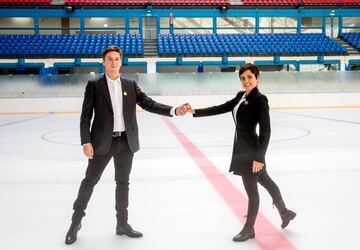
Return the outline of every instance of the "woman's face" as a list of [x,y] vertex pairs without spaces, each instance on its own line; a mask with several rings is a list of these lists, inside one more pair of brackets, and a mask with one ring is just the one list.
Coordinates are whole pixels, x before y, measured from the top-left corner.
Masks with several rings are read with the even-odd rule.
[[243,87],[247,94],[248,94],[252,91],[251,90],[258,86],[258,81],[256,77],[250,70],[245,70],[240,76],[240,80]]

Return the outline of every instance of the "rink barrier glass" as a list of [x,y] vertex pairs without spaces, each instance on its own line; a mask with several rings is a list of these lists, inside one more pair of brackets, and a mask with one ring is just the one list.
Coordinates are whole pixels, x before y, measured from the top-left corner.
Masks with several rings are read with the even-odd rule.
[[[207,72],[205,73],[169,73],[147,74],[132,74],[124,75],[124,77],[136,80],[143,91],[149,95],[168,96],[199,95],[231,95],[237,93],[241,88],[238,73]],[[259,89],[266,94],[289,93],[347,93],[360,92],[360,72],[356,71],[351,72],[327,71],[325,72],[261,72]],[[83,96],[86,84],[89,79],[93,79],[99,76],[95,74],[79,74],[75,75],[0,75],[0,98],[12,98],[27,97],[31,98],[50,97],[79,97]]]

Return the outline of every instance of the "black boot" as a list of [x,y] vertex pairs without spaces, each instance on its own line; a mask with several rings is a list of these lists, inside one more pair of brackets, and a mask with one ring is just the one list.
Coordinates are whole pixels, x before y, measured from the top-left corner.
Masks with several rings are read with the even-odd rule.
[[280,200],[274,203],[274,204],[278,210],[282,220],[281,228],[286,228],[290,221],[291,220],[292,220],[296,217],[296,213],[286,208],[284,201],[282,199]]
[[77,234],[81,227],[81,223],[75,223],[73,222],[70,226],[70,227],[66,235],[65,244],[69,245],[74,243],[77,239]]
[[254,238],[255,236],[254,226],[256,218],[256,215],[248,215],[247,218],[246,222],[243,229],[242,229],[240,233],[233,237],[233,241],[239,242],[246,241],[246,240]]
[[245,241],[249,239],[251,239],[255,237],[255,234],[254,227],[244,227],[240,233],[233,237],[233,241],[240,242]]
[[135,238],[139,238],[143,236],[143,234],[142,233],[135,230],[128,224],[128,213],[127,208],[124,208],[120,209],[118,205],[117,208],[117,219],[116,234],[119,235],[127,235],[128,237]]

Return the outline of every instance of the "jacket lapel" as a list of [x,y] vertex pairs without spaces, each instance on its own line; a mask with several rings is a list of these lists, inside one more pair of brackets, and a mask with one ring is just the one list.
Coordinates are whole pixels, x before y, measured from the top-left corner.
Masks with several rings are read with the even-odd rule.
[[[239,121],[241,118],[240,112],[241,112],[249,108],[249,103],[251,104],[254,98],[258,95],[259,91],[257,87],[253,88],[250,93],[245,97],[245,101],[242,102],[239,107],[235,115],[236,116],[236,120]],[[242,96],[241,94],[240,97],[239,101],[244,94],[245,96],[245,91]]]
[[256,97],[259,92],[258,88],[256,86],[255,88],[251,90],[251,91],[248,95],[247,97],[246,95],[246,100],[249,102],[250,101],[255,97]]
[[109,106],[111,110],[113,110],[111,100],[109,91],[106,79],[106,77],[104,74],[100,79],[100,85],[103,92],[105,96],[106,101]]

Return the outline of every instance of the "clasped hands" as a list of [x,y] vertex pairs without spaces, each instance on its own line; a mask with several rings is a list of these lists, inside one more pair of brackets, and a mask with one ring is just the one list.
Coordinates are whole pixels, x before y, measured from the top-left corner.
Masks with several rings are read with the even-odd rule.
[[183,116],[188,113],[190,113],[194,114],[195,112],[191,105],[188,103],[186,103],[181,105],[177,107],[176,106],[175,113],[178,116]]

